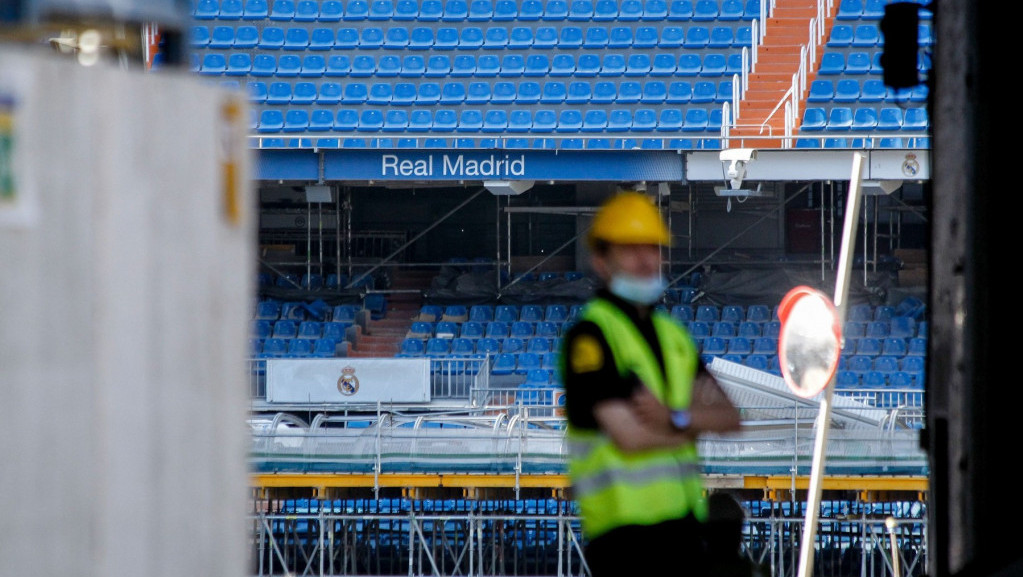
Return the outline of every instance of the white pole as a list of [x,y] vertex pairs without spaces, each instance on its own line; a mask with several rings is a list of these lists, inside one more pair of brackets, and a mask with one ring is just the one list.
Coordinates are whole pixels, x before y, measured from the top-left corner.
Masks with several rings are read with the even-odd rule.
[[[823,474],[825,454],[830,424],[835,379],[833,375],[824,390],[824,396],[820,403],[810,481],[807,498],[807,506],[802,544],[800,552],[799,577],[813,577],[813,557],[821,497],[821,482]],[[837,274],[834,301],[837,310],[840,326],[844,325],[847,306],[846,299],[849,287],[848,279],[851,272],[852,253],[855,241],[855,225],[859,216],[861,199],[861,172],[864,155],[856,152],[853,157],[852,170],[844,223],[841,249]]]

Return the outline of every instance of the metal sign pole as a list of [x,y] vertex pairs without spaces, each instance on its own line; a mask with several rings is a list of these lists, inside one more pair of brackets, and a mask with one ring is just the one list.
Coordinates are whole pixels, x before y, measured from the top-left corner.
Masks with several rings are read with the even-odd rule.
[[[813,577],[813,559],[822,489],[821,484],[823,474],[825,453],[830,425],[835,379],[833,375],[824,390],[824,395],[820,405],[807,501],[807,507],[800,556],[798,577]],[[838,314],[839,322],[844,325],[847,307],[846,301],[849,288],[849,278],[855,241],[855,226],[859,215],[862,196],[861,191],[861,172],[864,155],[856,152],[853,157],[852,169],[844,222],[839,264],[836,279],[834,301]]]

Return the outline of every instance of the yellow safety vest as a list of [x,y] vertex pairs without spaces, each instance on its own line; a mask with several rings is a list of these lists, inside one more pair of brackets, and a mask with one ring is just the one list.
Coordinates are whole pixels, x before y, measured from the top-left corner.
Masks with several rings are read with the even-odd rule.
[[[608,436],[598,430],[580,430],[569,424],[567,431],[570,452],[569,467],[575,500],[579,503],[583,534],[590,539],[623,525],[649,525],[691,514],[702,521],[707,518],[707,505],[703,491],[700,462],[695,443],[668,449],[656,449],[627,454],[616,447]],[[610,347],[618,371],[624,378],[635,373],[661,401],[674,410],[689,408],[693,379],[698,366],[698,351],[690,336],[668,315],[655,311],[651,317],[663,352],[666,375],[662,373],[655,354],[636,326],[622,310],[603,298],[587,304],[580,319],[594,322],[601,330]]]

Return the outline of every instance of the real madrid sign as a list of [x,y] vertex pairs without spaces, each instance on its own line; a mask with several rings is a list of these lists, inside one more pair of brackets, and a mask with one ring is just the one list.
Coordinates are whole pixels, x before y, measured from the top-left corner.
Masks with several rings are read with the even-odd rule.
[[430,364],[428,359],[267,359],[267,403],[313,403],[317,404],[336,403],[414,403],[430,401]]

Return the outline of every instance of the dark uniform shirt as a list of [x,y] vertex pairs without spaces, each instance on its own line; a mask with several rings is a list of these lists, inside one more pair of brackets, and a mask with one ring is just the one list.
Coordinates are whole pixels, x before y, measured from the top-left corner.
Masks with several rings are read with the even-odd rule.
[[[593,410],[598,402],[615,399],[628,399],[635,391],[639,381],[635,378],[624,378],[620,375],[613,359],[609,344],[598,326],[591,321],[581,320],[574,324],[564,336],[562,353],[565,357],[563,381],[565,386],[567,419],[571,425],[580,429],[598,429]],[[653,351],[663,374],[664,370],[663,354],[650,314],[640,317],[637,307],[603,289],[599,289],[596,296],[608,300],[623,311],[636,326]],[[701,362],[699,370],[705,370]]]

